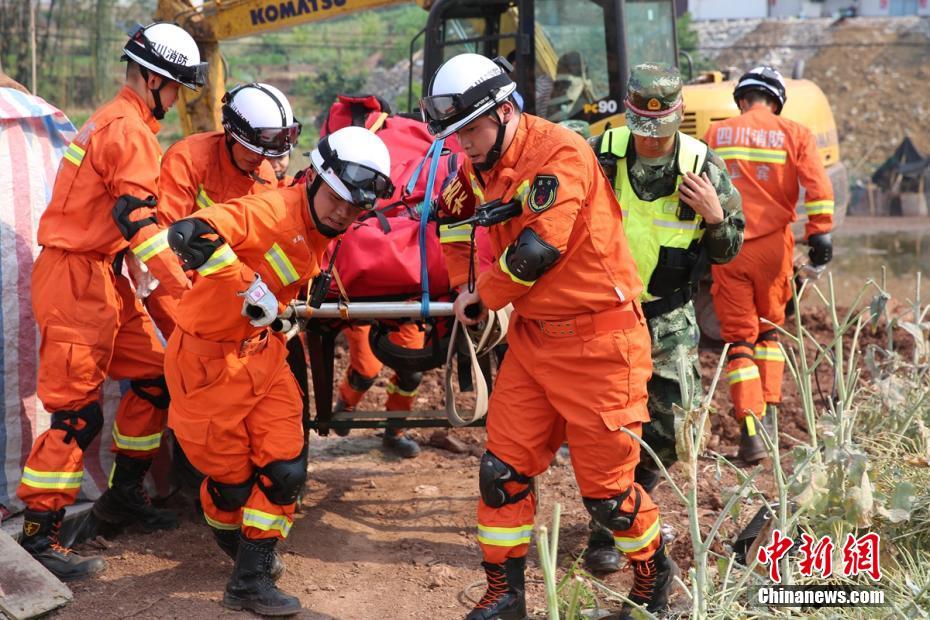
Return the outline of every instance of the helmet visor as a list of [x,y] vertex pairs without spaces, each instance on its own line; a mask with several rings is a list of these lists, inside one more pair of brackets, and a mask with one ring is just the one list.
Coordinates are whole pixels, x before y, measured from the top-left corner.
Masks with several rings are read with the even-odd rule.
[[495,96],[498,90],[512,83],[510,78],[506,73],[501,73],[471,88],[460,94],[441,94],[422,97],[420,101],[421,113],[431,133],[436,135],[453,123],[463,118]]
[[322,169],[330,168],[349,191],[354,205],[365,210],[372,210],[377,200],[389,198],[394,192],[394,187],[389,177],[374,169],[363,164],[339,159],[338,153],[329,146],[328,138],[324,138],[317,147],[322,158]]
[[302,128],[302,124],[296,121],[290,125],[285,127],[269,128],[256,128],[252,130],[252,139],[249,140],[250,144],[262,149],[264,154],[274,157],[280,156],[289,152],[296,143]]

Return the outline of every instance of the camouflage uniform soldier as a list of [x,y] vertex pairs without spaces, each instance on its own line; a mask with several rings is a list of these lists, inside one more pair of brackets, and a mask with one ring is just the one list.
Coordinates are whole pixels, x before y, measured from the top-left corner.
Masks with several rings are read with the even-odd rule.
[[[675,408],[687,409],[699,404],[702,395],[697,348],[699,332],[691,298],[702,271],[711,263],[723,264],[735,257],[742,245],[744,222],[739,193],[732,185],[723,160],[700,141],[678,131],[683,113],[681,82],[677,69],[654,64],[643,64],[632,68],[625,105],[627,126],[612,129],[591,140],[605,173],[612,179],[622,210],[623,224],[637,268],[646,289],[641,299],[652,339],[654,374],[648,385],[651,422],[644,426],[643,437],[668,468],[677,461],[675,433],[682,420],[676,419]],[[613,572],[619,567],[619,554],[609,534],[594,529],[584,561],[588,569],[597,572]],[[650,492],[659,481],[659,470],[645,452],[635,474],[635,481]]]

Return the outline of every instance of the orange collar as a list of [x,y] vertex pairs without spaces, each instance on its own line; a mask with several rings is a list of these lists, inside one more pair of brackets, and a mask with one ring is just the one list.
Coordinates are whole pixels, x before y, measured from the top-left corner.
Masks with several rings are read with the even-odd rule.
[[125,100],[140,116],[153,133],[157,134],[160,129],[160,124],[145,103],[134,90],[127,85],[123,85],[116,98]]

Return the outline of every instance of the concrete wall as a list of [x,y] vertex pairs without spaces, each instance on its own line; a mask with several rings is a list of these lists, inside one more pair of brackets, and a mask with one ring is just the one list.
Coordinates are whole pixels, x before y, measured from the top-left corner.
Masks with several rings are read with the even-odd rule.
[[827,17],[835,15],[844,9],[855,8],[859,16],[919,15],[930,16],[930,0],[825,0],[819,3],[808,0],[746,0],[738,3],[727,0],[688,0],[688,9],[696,20],[737,19],[775,17]]

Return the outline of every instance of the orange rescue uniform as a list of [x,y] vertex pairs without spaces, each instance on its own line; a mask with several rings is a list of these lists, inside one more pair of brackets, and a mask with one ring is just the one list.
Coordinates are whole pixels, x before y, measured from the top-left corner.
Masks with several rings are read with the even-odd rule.
[[[195,285],[180,301],[176,328],[169,340],[166,361],[166,376],[172,398],[168,421],[191,463],[206,476],[200,494],[207,522],[216,529],[240,529],[247,538],[285,538],[293,523],[294,503],[275,504],[260,487],[269,483],[261,468],[277,461],[292,461],[302,456],[303,444],[300,390],[287,364],[284,338],[266,328],[253,327],[242,313],[243,293],[258,273],[281,304],[296,297],[301,287],[319,272],[319,265],[329,240],[313,228],[304,184],[278,191],[261,193],[203,209],[192,215],[209,223],[226,241],[199,270]],[[230,510],[220,509],[209,491],[210,479],[222,484],[244,486],[248,496],[243,507]]]
[[[574,471],[583,498],[612,499],[630,490],[620,507],[624,513],[638,513],[629,529],[613,532],[617,547],[634,560],[651,558],[660,543],[658,510],[646,492],[633,482],[640,453],[639,444],[620,429],[626,428],[640,436],[643,423],[648,421],[646,384],[651,375],[650,337],[637,300],[642,287],[619,220],[621,212],[612,188],[583,137],[540,118],[523,113],[514,140],[491,171],[478,173],[468,160],[444,193],[443,204],[457,206],[516,198],[524,204],[521,215],[489,228],[490,245],[497,260],[477,278],[477,290],[485,306],[497,310],[512,302],[515,310],[507,338],[509,346],[492,394],[487,421],[487,450],[525,477],[543,474],[564,439],[569,442]],[[535,515],[534,492],[496,509],[478,500],[478,539],[486,562],[498,564],[527,554]],[[524,228],[529,228],[561,253],[559,260],[536,281],[522,280],[507,269],[507,253]],[[469,231],[439,227],[453,285],[464,283],[469,269]],[[505,486],[511,495],[526,489],[528,485],[509,481]],[[463,209],[447,214],[460,219],[471,214]]]
[[711,125],[704,140],[726,162],[732,182],[742,197],[746,224],[744,245],[735,259],[725,265],[712,265],[713,284],[711,292],[723,339],[730,344],[726,374],[737,416],[741,421],[751,412],[764,417],[765,403],[780,404],[784,357],[777,341],[777,331],[771,326],[784,324],[786,303],[791,298],[794,240],[790,225],[795,219],[800,186],[804,188],[804,205],[808,219],[804,238],[831,231],[834,202],[832,187],[818,153],[814,135],[805,126],[776,115],[764,106],[758,106],[743,114]]
[[[112,210],[121,194],[141,199],[157,195],[158,167],[161,150],[155,135],[160,125],[135,91],[125,86],[116,97],[92,115],[67,149],[59,167],[50,203],[40,220],[37,242],[43,247],[31,273],[33,309],[41,335],[37,393],[47,410],[52,412],[51,428],[38,437],[26,462],[18,496],[32,510],[57,510],[74,502],[83,477],[83,450],[99,431],[103,420],[99,405],[101,385],[107,376],[134,381],[120,402],[113,430],[113,451],[134,458],[152,458],[159,447],[165,420],[166,395],[160,385],[163,372],[163,351],[152,324],[142,309],[121,269],[123,253],[128,250],[145,263],[171,293],[178,296],[189,284],[166,240],[165,231],[147,224],[127,243],[113,219]],[[143,208],[133,214],[134,219],[154,215],[154,208]]]
[[[278,182],[269,163],[265,160],[254,174],[245,173],[234,164],[224,130],[196,134],[182,139],[167,150],[161,162],[158,214],[159,223],[167,226],[197,210],[219,203],[224,203],[239,197],[277,188]],[[166,338],[173,330],[177,300],[159,286],[145,301],[145,306]]]

